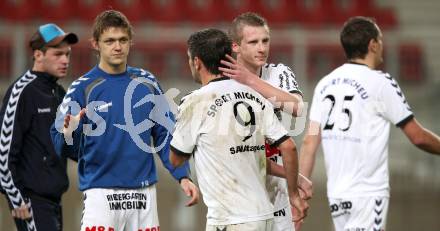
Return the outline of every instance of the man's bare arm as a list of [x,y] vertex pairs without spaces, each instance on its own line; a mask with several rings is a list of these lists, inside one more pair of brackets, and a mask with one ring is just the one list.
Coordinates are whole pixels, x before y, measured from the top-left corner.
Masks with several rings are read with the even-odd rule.
[[414,118],[413,118],[401,127],[401,128],[404,133],[412,143],[420,149],[421,149],[432,154],[440,154],[440,137],[429,130],[425,128]]

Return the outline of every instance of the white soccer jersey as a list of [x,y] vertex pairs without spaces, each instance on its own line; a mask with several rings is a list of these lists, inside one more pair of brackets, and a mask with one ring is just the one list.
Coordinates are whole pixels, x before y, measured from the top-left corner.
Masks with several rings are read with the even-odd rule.
[[[302,95],[294,73],[289,67],[283,64],[279,63],[280,64],[266,64],[262,67],[261,71],[260,78],[275,87],[283,90],[290,93],[297,93]],[[288,197],[287,184],[286,179],[273,176],[269,175],[267,181],[267,188],[271,201],[274,205],[276,211],[284,209],[290,205]],[[269,156],[272,160],[281,165],[283,165],[281,156],[279,151],[271,152]],[[285,113],[281,111],[277,111],[279,119],[281,120],[281,113],[287,118],[291,118],[291,115],[285,115]]]
[[389,196],[388,151],[388,145],[390,122],[397,126],[402,125],[413,117],[411,110],[403,94],[396,81],[388,74],[373,70],[365,65],[352,63],[347,63],[336,69],[321,80],[315,88],[312,105],[310,112],[310,120],[320,123],[322,142],[328,180],[327,187],[329,198],[340,198],[370,196]]
[[265,64],[261,69],[260,77],[264,80],[269,83],[273,86],[281,89],[291,93],[298,93],[302,95],[302,93],[299,88],[295,75],[291,69],[287,66],[281,63],[277,64],[271,64]]
[[176,126],[171,144],[171,148],[179,155],[190,155],[194,152],[195,167],[200,188],[203,195],[204,201],[208,208],[207,225],[223,225],[243,223],[273,218],[274,207],[270,202],[265,186],[266,170],[266,163],[264,143],[267,138],[273,145],[277,145],[287,138],[287,132],[275,116],[272,105],[260,94],[248,87],[228,78],[223,77],[214,80],[205,86],[185,97],[179,109]]

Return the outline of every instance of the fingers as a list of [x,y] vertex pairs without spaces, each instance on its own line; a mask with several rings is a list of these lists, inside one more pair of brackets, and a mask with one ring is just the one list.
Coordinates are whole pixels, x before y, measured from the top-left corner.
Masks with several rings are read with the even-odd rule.
[[[67,114],[64,119],[64,123],[63,127],[67,129],[69,126],[72,119],[72,115],[71,114]],[[75,117],[74,115],[74,120],[78,120],[78,121],[85,116],[86,112],[86,108],[83,108]]]
[[187,202],[185,206],[188,207],[192,206],[196,204],[197,204],[198,201],[197,196],[196,198],[193,194],[191,198],[188,202]]
[[187,196],[191,196],[191,198],[186,204],[187,208],[188,207],[192,206],[198,203],[199,197],[199,193],[196,187],[193,185],[195,187],[192,187],[188,190],[190,191],[190,195]]
[[232,63],[225,60],[221,60],[221,62],[220,60],[221,64],[232,69],[234,69],[235,65]]
[[226,53],[226,57],[231,63],[236,64],[237,63],[236,59],[235,59],[231,56],[227,54]]
[[67,114],[64,119],[64,128],[68,128],[68,127],[70,123],[70,119],[71,115],[69,114]]
[[298,191],[301,199],[306,200],[307,200],[307,196],[305,191],[302,189],[298,187]]
[[304,222],[304,220],[302,219],[296,222],[294,222],[295,230],[295,231],[299,231],[301,229],[302,225]]
[[237,72],[235,70],[228,68],[223,67],[219,67],[219,70],[223,72],[224,73],[229,73],[234,74]]
[[198,203],[199,197],[199,193],[198,189],[190,180],[186,179],[182,179],[180,185],[181,183],[181,187],[186,195],[189,197],[191,197],[189,201],[187,202],[185,206],[189,207],[194,205]]
[[30,209],[27,205],[26,208],[23,209],[23,219],[30,219],[31,217]]
[[300,178],[305,181],[309,184],[312,185],[312,181],[303,175],[304,174],[298,173],[299,178]]
[[87,110],[88,109],[84,108],[80,111],[79,116],[81,118],[83,118],[87,111]]
[[301,190],[300,192],[301,198],[307,200],[312,198],[313,194],[313,184],[311,180],[299,173],[298,176],[298,188],[302,190],[302,194],[304,195],[301,195]]
[[25,220],[31,218],[31,216],[30,209],[28,205],[22,205],[22,206],[11,211],[12,216],[15,218]]
[[292,215],[294,222],[300,221],[300,220],[305,218],[307,215],[307,211],[309,207],[307,201],[303,200],[300,198],[294,198],[291,205],[292,209]]
[[79,113],[75,115],[67,114],[64,119],[64,121],[63,128],[64,126],[63,132],[65,135],[70,136],[73,131],[76,130],[81,119],[86,115],[87,109],[85,108],[83,108]]
[[295,207],[293,207],[293,213],[292,217],[294,222],[297,222],[305,218],[306,216],[302,210]]
[[222,67],[219,67],[220,72],[221,71],[224,76],[228,77],[233,78],[237,77],[238,74],[236,70],[231,69]]
[[306,200],[308,200],[312,198],[312,194],[310,190],[306,190],[300,187],[298,187],[298,191],[301,199]]
[[182,187],[183,190],[186,196],[191,196],[191,191],[188,186],[184,186],[186,187]]

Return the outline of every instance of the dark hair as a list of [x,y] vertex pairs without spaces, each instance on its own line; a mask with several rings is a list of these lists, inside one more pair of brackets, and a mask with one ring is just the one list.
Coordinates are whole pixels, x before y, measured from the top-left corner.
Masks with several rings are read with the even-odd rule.
[[344,25],[342,30],[340,34],[340,41],[344,49],[347,59],[360,58],[365,58],[365,56],[368,52],[369,43],[372,39],[377,40],[379,35],[379,30],[374,20],[375,19],[360,16],[356,16],[349,19]]
[[189,54],[191,59],[198,57],[203,63],[209,72],[216,75],[221,73],[218,69],[221,65],[220,61],[225,58],[225,54],[232,55],[232,43],[230,39],[225,32],[217,29],[205,29],[200,31],[199,31],[192,34],[187,41]]
[[96,17],[92,29],[93,27],[93,40],[98,41],[101,34],[106,30],[111,27],[114,27],[126,29],[130,39],[131,39],[133,34],[133,30],[131,25],[129,21],[124,14],[118,11],[112,10],[108,10],[103,12]]
[[256,13],[251,12],[248,12],[241,14],[234,19],[230,27],[229,32],[228,30],[229,35],[234,42],[240,43],[243,37],[242,34],[242,30],[244,26],[248,26],[261,27],[267,26],[269,29],[266,19]]
[[29,42],[29,45],[32,50],[33,51],[37,50],[41,50],[44,54],[47,50],[48,48],[49,47],[45,46],[45,42],[44,40],[38,31],[37,32],[33,34]]

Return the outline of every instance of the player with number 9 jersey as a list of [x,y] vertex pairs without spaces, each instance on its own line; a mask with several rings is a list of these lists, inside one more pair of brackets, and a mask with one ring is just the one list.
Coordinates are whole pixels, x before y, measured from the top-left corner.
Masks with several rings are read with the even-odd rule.
[[223,225],[269,219],[273,217],[273,208],[265,188],[266,169],[265,146],[265,139],[268,138],[274,146],[287,139],[287,132],[275,116],[272,105],[257,92],[248,87],[228,78],[219,78],[212,81],[208,84],[185,97],[183,102],[179,108],[179,114],[171,146],[180,152],[192,154],[194,150],[195,167],[201,191],[205,202],[208,208],[207,223],[211,225]]
[[222,75],[219,70],[220,60],[227,55],[231,55],[231,41],[225,33],[216,29],[206,29],[192,34],[188,41],[188,50],[189,64],[193,78],[203,86],[184,98],[179,108],[176,125],[171,144],[170,160],[173,165],[177,166],[194,155],[195,168],[201,191],[204,196],[204,201],[208,208],[207,221],[207,231],[224,230],[257,231],[268,231],[272,230],[274,208],[269,199],[265,184],[267,173],[274,174],[272,167],[280,168],[270,161],[266,162],[265,149],[265,141],[275,147],[279,147],[285,157],[285,173],[289,188],[289,194],[292,205],[296,207],[303,217],[308,205],[301,200],[297,188],[297,156],[296,149],[293,139],[287,136],[288,132],[278,120],[271,103],[256,91],[249,87]]

